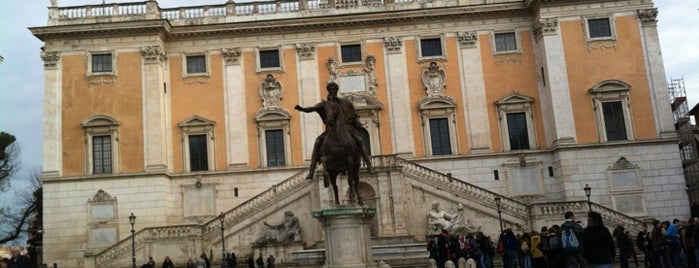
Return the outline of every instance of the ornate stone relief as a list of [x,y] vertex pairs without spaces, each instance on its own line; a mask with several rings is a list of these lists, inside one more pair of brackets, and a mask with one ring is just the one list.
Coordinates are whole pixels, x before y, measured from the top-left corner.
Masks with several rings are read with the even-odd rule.
[[502,54],[494,55],[494,61],[497,63],[506,63],[521,62],[522,60],[522,55],[519,53],[509,53],[505,54]]
[[470,32],[461,32],[457,33],[457,39],[462,48],[475,48],[478,40],[477,32],[476,31],[472,31]]
[[263,102],[263,110],[272,109],[276,109],[281,108],[280,103],[282,94],[282,90],[281,83],[274,78],[272,74],[268,74],[262,82],[259,87],[259,93],[261,98]]
[[155,46],[146,46],[141,48],[141,52],[144,60],[147,63],[159,63],[163,62],[167,60],[167,56],[166,53],[162,47],[158,45],[153,45]]
[[298,43],[300,44],[296,44],[297,53],[298,53],[300,59],[303,60],[311,60],[314,58],[315,50],[315,44],[313,43]]
[[624,157],[622,156],[616,161],[614,165],[609,167],[609,169],[637,169],[640,168],[636,165],[630,162]]
[[242,52],[240,48],[223,48],[222,51],[222,55],[224,58],[226,65],[239,65],[240,63],[240,57],[242,54]]
[[384,46],[386,47],[387,53],[391,54],[394,53],[400,53],[401,51],[401,47],[403,43],[401,39],[396,37],[385,37],[384,40]]
[[557,34],[558,24],[558,18],[553,17],[551,18],[540,18],[537,22],[535,26],[535,32],[537,36],[537,38],[541,38],[545,35],[553,35]]
[[105,190],[100,189],[93,197],[88,200],[88,202],[107,202],[116,201],[116,199],[117,198],[113,197],[104,191]]
[[57,68],[57,64],[60,58],[60,52],[58,51],[42,51],[40,55],[42,60],[44,61],[44,68],[47,69],[53,69]]
[[332,82],[336,82],[337,78],[338,71],[337,70],[339,64],[335,58],[333,57],[329,57],[327,61],[327,66],[330,76],[328,82],[328,83]]
[[99,85],[114,84],[115,82],[114,76],[92,76],[87,78],[90,85]]
[[365,65],[364,69],[368,76],[368,90],[374,94],[378,85],[377,79],[374,73],[374,70],[376,61],[375,57],[371,54],[369,54],[365,60]]
[[422,78],[422,82],[425,88],[428,98],[441,97],[445,96],[446,82],[446,74],[443,69],[438,66],[436,62],[430,62],[429,66],[423,69]]
[[586,42],[586,45],[589,51],[601,49],[615,49],[616,47],[616,41],[612,40],[602,40],[604,41],[600,41]]
[[638,10],[638,11],[637,15],[642,24],[642,26],[656,26],[657,22],[657,18],[658,12],[657,8],[650,8],[652,9],[648,9]]

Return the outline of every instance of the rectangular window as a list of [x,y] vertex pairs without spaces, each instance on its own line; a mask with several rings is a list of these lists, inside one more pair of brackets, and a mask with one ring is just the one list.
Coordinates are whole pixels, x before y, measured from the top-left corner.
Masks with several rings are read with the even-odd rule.
[[206,135],[188,135],[189,145],[189,151],[190,171],[204,171],[208,170],[208,159],[207,140]]
[[442,49],[441,38],[431,38],[427,39],[421,39],[420,42],[421,53],[422,57],[440,56],[444,55],[442,53]]
[[592,38],[597,38],[610,37],[612,36],[610,22],[608,18],[603,18],[601,19],[590,19],[586,22],[588,22],[589,37]]
[[92,54],[92,60],[91,58],[92,68],[92,73],[108,73],[113,71],[112,68],[112,55],[111,53],[107,53],[105,54]]
[[281,166],[285,166],[285,159],[284,144],[283,129],[278,129],[276,130],[269,130],[265,131],[266,150],[267,160],[267,167]]
[[510,146],[510,150],[519,150],[530,149],[529,139],[527,126],[526,115],[525,113],[507,113],[507,122],[509,138]]
[[112,173],[112,155],[111,136],[107,135],[103,136],[92,136],[93,149],[93,174],[107,174]]
[[206,73],[206,57],[203,55],[199,55],[195,56],[187,56],[186,58],[187,74],[191,74]]
[[430,119],[429,122],[432,151],[432,155],[447,155],[451,154],[450,140],[448,120],[447,118],[439,118],[435,119]]
[[612,102],[602,102],[602,108],[603,112],[605,129],[607,137],[607,141],[613,141],[626,140],[628,139],[626,129],[622,105],[621,101],[614,101]]
[[499,33],[494,35],[495,39],[496,51],[500,52],[517,50],[516,37],[515,33],[511,32],[512,33]]
[[343,63],[356,62],[362,62],[361,47],[359,44],[354,44],[352,45],[342,45],[341,48],[341,59]]
[[274,49],[276,50],[269,50],[259,51],[260,68],[277,68],[281,67],[280,63],[279,50]]

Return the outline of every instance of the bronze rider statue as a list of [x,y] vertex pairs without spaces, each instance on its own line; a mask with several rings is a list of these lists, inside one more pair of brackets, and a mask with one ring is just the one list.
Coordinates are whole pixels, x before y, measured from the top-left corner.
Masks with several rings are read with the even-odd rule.
[[[364,144],[358,133],[358,129],[362,127],[358,120],[358,116],[354,107],[351,101],[337,96],[339,89],[339,85],[334,82],[329,82],[326,87],[328,93],[327,100],[319,103],[311,107],[302,107],[297,104],[294,108],[299,111],[307,113],[316,112],[318,113],[326,127],[328,126],[327,117],[324,113],[323,105],[324,107],[326,101],[332,101],[339,103],[346,120],[347,131],[354,140],[364,161],[369,169],[370,173],[374,173],[369,155],[365,149]],[[320,154],[320,149],[321,145],[328,133],[325,131],[316,138],[313,149],[309,172],[306,178],[312,181],[315,168],[319,160]]]

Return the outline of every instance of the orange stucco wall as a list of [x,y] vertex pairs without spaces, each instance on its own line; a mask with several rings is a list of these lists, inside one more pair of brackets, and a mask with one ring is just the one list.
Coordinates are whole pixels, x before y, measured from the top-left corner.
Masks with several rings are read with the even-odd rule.
[[[491,46],[490,35],[483,35],[479,36],[484,75],[490,132],[493,146],[493,151],[501,151],[503,146],[500,136],[499,122],[495,102],[515,92],[534,98],[533,108],[535,125],[536,131],[537,143],[540,149],[545,142],[542,119],[540,98],[538,98],[537,77],[534,52],[532,41],[533,37],[531,31],[520,31],[521,43],[521,55],[515,54],[493,56]],[[509,57],[510,61],[496,61],[496,58],[501,58],[503,57]]]
[[642,48],[640,33],[636,16],[627,16],[615,18],[615,26],[616,40],[611,48],[603,49],[588,49],[585,39],[583,25],[580,21],[565,21],[560,23],[566,60],[572,105],[578,139],[578,143],[594,143],[599,142],[589,89],[601,82],[614,79],[628,83],[631,87],[629,91],[634,128],[637,139],[647,139],[656,138],[653,110],[646,107],[652,107]]
[[371,43],[366,45],[367,54],[371,54],[375,56],[376,62],[374,73],[377,78],[377,84],[376,94],[377,100],[383,104],[383,108],[378,115],[380,124],[379,127],[379,133],[381,144],[381,152],[374,152],[375,155],[382,154],[387,154],[392,152],[391,133],[389,118],[390,104],[388,100],[387,84],[385,78],[387,75],[385,69],[385,64],[386,60],[384,57],[384,45],[381,43]]
[[[105,115],[111,117],[119,122],[119,172],[132,172],[144,170],[142,113],[133,111],[142,111],[141,84],[141,53],[116,53],[116,76],[93,76],[87,79],[87,55],[65,56],[61,57],[62,67],[62,127],[63,172],[65,176],[83,175],[86,171],[86,149],[85,132],[81,125],[82,121],[94,115]],[[107,82],[100,83],[100,78]]]
[[215,122],[214,128],[215,142],[215,164],[216,170],[224,170],[226,166],[226,152],[225,129],[226,125],[224,111],[224,100],[221,56],[208,54],[209,63],[209,76],[195,76],[183,77],[182,57],[176,56],[169,58],[171,86],[171,106],[173,146],[173,168],[175,172],[183,172],[183,156],[182,133],[178,124],[194,115],[202,117]]
[[290,134],[290,148],[291,152],[284,152],[291,155],[291,163],[285,163],[289,166],[303,162],[300,121],[299,117],[293,107],[299,103],[298,92],[298,85],[296,59],[296,50],[292,49],[285,49],[279,52],[283,53],[282,58],[283,72],[276,71],[264,72],[256,72],[256,60],[254,52],[246,52],[242,55],[245,66],[244,70],[245,82],[247,118],[249,153],[249,167],[259,167],[261,163],[259,147],[260,146],[259,139],[264,139],[264,133],[258,133],[258,127],[255,121],[255,115],[263,106],[262,100],[258,92],[260,83],[264,80],[267,74],[272,74],[276,80],[281,83],[282,89],[281,107],[291,114],[289,132],[284,135]]

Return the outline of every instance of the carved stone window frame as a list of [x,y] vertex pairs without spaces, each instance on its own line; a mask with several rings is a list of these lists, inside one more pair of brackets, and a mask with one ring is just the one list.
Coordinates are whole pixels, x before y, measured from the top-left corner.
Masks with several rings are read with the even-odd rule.
[[[345,42],[337,43],[336,47],[338,56],[337,55],[339,65],[344,67],[345,66],[361,66],[364,64],[364,60],[366,56],[366,48],[364,42],[360,41],[355,41],[357,42]],[[342,52],[342,48],[343,46],[347,46],[350,45],[359,45],[360,47],[360,60],[358,61],[347,62],[343,61]]]
[[[522,39],[520,31],[517,29],[512,29],[510,30],[491,30],[489,34],[490,41],[491,45],[491,51],[492,55],[496,55],[517,54],[522,54]],[[498,51],[496,44],[496,34],[504,34],[507,33],[514,33],[515,39],[516,49],[514,50]]]
[[503,151],[511,151],[507,119],[507,114],[512,113],[525,113],[526,123],[527,127],[530,150],[537,149],[538,147],[536,136],[535,122],[533,114],[534,98],[516,92],[513,93],[495,102],[497,115],[498,117],[502,148]]
[[[636,197],[640,199],[641,211],[626,211],[624,212],[631,216],[647,216],[647,209],[644,194],[644,190],[645,190],[642,177],[642,171],[639,166],[630,162],[624,157],[620,157],[613,165],[608,167],[607,172],[607,177],[609,188],[609,193],[613,208],[618,210],[621,209],[627,210],[627,208],[621,207],[619,206],[618,199],[626,197]],[[634,176],[636,184],[629,186],[616,186],[614,179],[616,175],[625,173]]]
[[[432,35],[425,35],[417,36],[415,44],[418,58],[418,63],[429,61],[443,61],[447,60],[447,55],[446,38],[445,34],[436,34]],[[436,56],[422,56],[422,43],[423,39],[440,39],[440,43],[441,47],[442,55]]]
[[[211,68],[210,61],[210,56],[208,52],[185,52],[181,54],[182,61],[181,59],[182,68],[182,76],[183,78],[190,77],[209,77]],[[187,66],[187,61],[189,57],[193,57],[194,56],[204,56],[205,60],[205,65],[206,71],[201,73],[188,73]]]
[[[89,248],[104,248],[110,246],[119,241],[120,238],[119,231],[118,202],[116,197],[113,197],[101,189],[91,198],[88,199],[86,208],[87,222],[87,244]],[[93,230],[97,229],[114,229],[114,241],[102,243],[93,243]],[[101,218],[93,217],[93,206],[102,206],[105,205],[111,205],[113,217]]]
[[[616,35],[615,18],[613,14],[606,14],[608,15],[586,16],[582,17],[584,33],[586,42],[589,43],[599,41],[616,41]],[[611,36],[605,37],[596,37],[594,38],[590,37],[589,20],[594,20],[596,19],[608,19],[609,23]]]
[[[264,72],[275,71],[284,72],[284,53],[283,46],[279,45],[275,46],[271,46],[255,47],[256,73]],[[261,68],[261,61],[260,52],[265,51],[270,51],[273,50],[277,50],[279,58],[279,67]]]
[[423,136],[423,145],[426,156],[433,156],[433,150],[431,140],[430,119],[437,119],[446,118],[448,121],[449,135],[451,151],[451,155],[458,155],[459,151],[458,142],[458,129],[456,123],[456,102],[450,96],[425,97],[418,105],[418,109],[420,112],[421,121]]
[[[289,166],[292,164],[291,159],[290,119],[290,114],[286,111],[280,108],[273,109],[264,109],[260,111],[254,116],[257,124],[259,151],[259,167],[267,167],[267,158],[265,134],[267,130],[282,130],[284,142],[284,152],[285,166]],[[277,167],[269,167],[272,168],[279,168]]]
[[607,133],[605,125],[602,103],[607,102],[613,102],[620,101],[622,105],[622,109],[624,116],[624,120],[628,141],[635,140],[635,133],[632,118],[632,111],[630,102],[629,93],[631,86],[623,81],[617,80],[604,80],[588,90],[592,100],[596,126],[600,142],[606,142],[608,141],[606,133]]
[[215,122],[213,121],[197,115],[193,115],[177,124],[180,128],[181,133],[182,159],[183,171],[191,173],[189,143],[189,135],[206,135],[207,147],[207,171],[195,171],[199,172],[215,171],[215,127]]
[[[86,59],[87,64],[86,69],[87,71],[86,76],[89,78],[95,76],[106,76],[117,77],[117,59],[115,50],[92,50],[87,52]],[[105,54],[111,54],[111,61],[112,67],[111,72],[93,72],[92,67],[93,55],[102,55]]]
[[381,154],[380,124],[379,115],[379,111],[383,108],[383,104],[371,96],[364,94],[350,94],[346,95],[342,94],[340,95],[350,100],[353,104],[357,113],[359,122],[369,134],[370,148],[369,155],[377,155]]
[[81,123],[85,136],[85,170],[86,174],[93,174],[93,163],[94,159],[93,148],[93,137],[98,136],[110,136],[112,157],[112,172],[107,174],[115,174],[119,173],[119,137],[118,133],[119,127],[119,122],[110,116],[104,115],[94,115],[82,121]]

